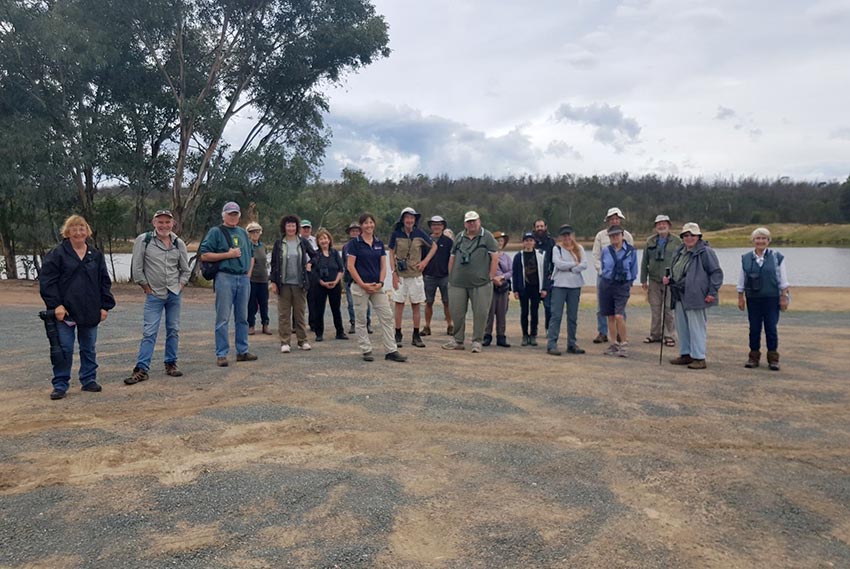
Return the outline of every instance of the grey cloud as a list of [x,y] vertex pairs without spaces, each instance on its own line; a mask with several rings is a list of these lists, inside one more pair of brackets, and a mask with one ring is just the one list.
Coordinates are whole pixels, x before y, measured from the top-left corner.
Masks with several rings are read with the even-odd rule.
[[717,114],[715,115],[715,119],[722,120],[734,118],[736,114],[735,110],[718,104]]
[[625,116],[619,106],[611,106],[606,103],[600,105],[595,103],[587,106],[574,106],[569,103],[564,103],[555,111],[555,119],[580,123],[595,127],[594,139],[603,144],[609,145],[622,152],[625,144],[637,143],[641,129],[636,119]]
[[550,142],[545,152],[547,154],[559,158],[572,158],[578,160],[582,160],[582,155],[572,146],[562,140],[556,140]]
[[850,127],[844,127],[833,130],[830,134],[830,138],[834,139],[845,140],[850,140]]

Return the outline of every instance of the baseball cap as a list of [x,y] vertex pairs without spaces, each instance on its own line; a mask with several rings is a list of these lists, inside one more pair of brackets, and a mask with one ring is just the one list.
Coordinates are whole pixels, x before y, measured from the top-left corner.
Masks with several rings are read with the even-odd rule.
[[300,227],[311,227],[312,229],[312,223],[307,219],[302,219],[300,225]]
[[660,215],[657,215],[654,221],[654,224],[656,224],[663,221],[670,223],[670,219],[669,216],[662,214],[658,214]]
[[623,234],[624,232],[623,228],[619,226],[611,226],[607,231],[607,233],[610,237],[610,235],[619,234]]
[[231,201],[225,204],[222,209],[222,213],[230,213],[234,212],[241,213],[240,207],[238,203]]
[[470,210],[465,213],[464,218],[464,222],[475,221],[473,220],[478,220],[480,219],[480,215],[475,211]]
[[534,240],[535,238],[534,233],[529,231],[528,231],[524,233],[522,239],[524,240],[522,241],[529,239]]
[[153,218],[155,218],[161,216],[167,216],[171,218],[173,218],[174,217],[172,213],[169,209],[160,209],[162,210],[157,210],[153,216]]
[[684,224],[680,233],[680,237],[686,233],[690,233],[696,236],[701,236],[702,233],[698,224],[693,222],[689,222]]
[[572,234],[574,233],[573,227],[567,224],[563,224],[565,225],[560,226],[558,233],[559,235],[563,235]]

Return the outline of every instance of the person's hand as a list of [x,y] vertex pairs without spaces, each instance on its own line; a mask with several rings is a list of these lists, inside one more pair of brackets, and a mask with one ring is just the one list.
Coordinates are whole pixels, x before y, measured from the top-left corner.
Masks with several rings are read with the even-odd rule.
[[271,283],[271,290],[273,294],[277,295],[279,294],[278,287],[275,283]]
[[644,291],[647,291],[648,289],[648,283],[642,283],[641,286]]
[[746,305],[744,296],[739,296],[738,299],[738,309],[742,311],[745,309],[745,305]]
[[706,304],[710,304],[714,303],[715,299],[715,297],[714,296],[709,294],[705,298],[705,302]]
[[394,290],[398,290],[400,282],[399,277],[397,273],[393,273],[393,278],[392,276],[393,282],[393,288]]
[[670,277],[665,276],[663,277],[662,278],[662,282],[665,286],[670,284],[671,279],[670,278]]
[[182,283],[181,282],[180,287],[181,293],[184,288],[185,288],[187,283]]
[[305,267],[305,268],[307,272],[311,272],[312,268],[312,262],[308,262]]
[[504,276],[500,275],[498,275],[494,277],[493,281],[497,286],[501,286],[501,284],[505,281]]
[[55,316],[58,321],[64,321],[64,320],[68,313],[64,306],[62,305],[58,305],[54,310],[54,314]]
[[229,251],[229,257],[227,258],[240,258],[242,253],[240,248],[235,247],[231,247]]
[[779,304],[781,312],[782,311],[786,311],[788,307],[788,298],[785,294],[781,294]]
[[541,298],[546,298],[548,294],[548,291],[544,290],[543,289],[540,293]]
[[[142,285],[142,287],[145,294],[148,295],[152,294],[152,289],[149,284]],[[183,286],[185,286],[186,285],[181,285],[181,291]]]
[[108,311],[104,309],[101,309],[100,312],[100,321],[102,322],[106,320],[108,316]]
[[513,295],[514,299],[517,300],[519,299],[519,294],[518,292],[514,292]]

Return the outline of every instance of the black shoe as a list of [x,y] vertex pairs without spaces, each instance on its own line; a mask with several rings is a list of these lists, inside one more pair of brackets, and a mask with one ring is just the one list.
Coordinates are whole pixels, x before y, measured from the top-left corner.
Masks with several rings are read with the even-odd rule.
[[51,400],[57,400],[62,399],[66,397],[66,392],[62,390],[56,389],[54,389],[50,394],[50,396],[49,396]]
[[529,342],[529,336],[527,335],[523,335],[521,343],[521,346],[525,347],[526,346],[530,345]]
[[369,334],[373,334],[374,331],[371,324],[367,324],[367,333]]
[[511,347],[506,338],[506,336],[497,336],[497,346],[502,347],[508,348]]
[[375,359],[373,354],[371,351],[362,354],[362,358],[364,361],[371,362]]
[[597,337],[593,339],[593,343],[595,344],[608,343],[608,336],[600,333]]
[[407,361],[407,357],[402,355],[398,351],[394,351],[389,353],[385,355],[385,360],[393,361],[398,362],[403,362]]
[[528,344],[530,346],[538,346],[537,340],[536,339],[536,335],[531,335],[530,337],[529,335]]
[[345,332],[338,332],[335,337],[335,339],[340,340],[347,340],[349,339],[348,334],[347,336]]
[[426,347],[424,342],[423,341],[420,336],[420,334],[414,333],[413,338],[411,343],[415,347],[423,348]]
[[397,347],[402,347],[403,341],[403,335],[401,331],[400,330],[396,330],[395,335],[395,340]]
[[323,336],[321,335],[316,335],[315,340],[317,342],[322,342],[323,340]]
[[102,386],[95,381],[91,382],[86,384],[82,386],[81,390],[88,392],[102,392]]
[[348,334],[352,334],[352,335],[356,333],[355,324],[354,320],[350,322],[350,327],[348,333]]
[[490,334],[485,334],[483,338],[482,346],[486,347],[491,345],[492,343],[492,335]]
[[567,352],[573,354],[585,354],[586,352],[585,350],[577,346],[570,346],[567,348]]

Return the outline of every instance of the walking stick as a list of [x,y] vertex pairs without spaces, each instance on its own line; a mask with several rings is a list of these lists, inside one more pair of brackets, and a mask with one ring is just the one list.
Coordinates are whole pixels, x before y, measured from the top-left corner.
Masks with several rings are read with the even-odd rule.
[[[660,343],[659,365],[662,365],[663,357],[663,350],[665,342],[665,337],[664,335],[665,331],[666,313],[667,309],[666,304],[669,285],[665,283],[663,291],[662,312],[662,320],[661,324],[662,332],[662,339]],[[668,283],[671,272],[669,267],[665,269],[665,275],[668,279]]]

